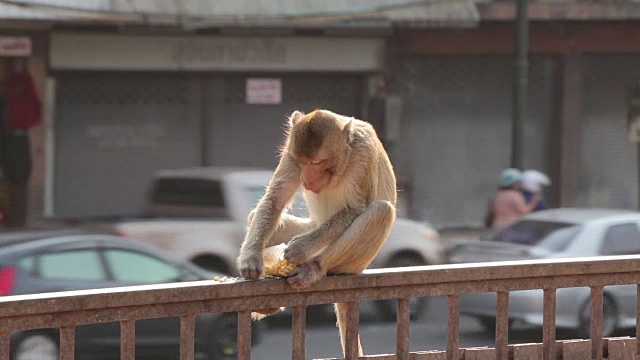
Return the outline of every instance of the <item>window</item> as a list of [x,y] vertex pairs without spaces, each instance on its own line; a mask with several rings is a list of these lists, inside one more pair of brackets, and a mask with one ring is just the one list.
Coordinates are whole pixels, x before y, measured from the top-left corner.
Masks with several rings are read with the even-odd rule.
[[601,255],[617,255],[640,254],[640,230],[635,222],[623,224],[613,225],[608,228],[605,233],[601,251]]
[[88,250],[76,250],[74,251],[67,251],[43,254],[39,258],[39,267],[40,277],[50,279],[98,280],[105,280],[106,278],[100,257],[96,251]]
[[202,206],[224,208],[225,206],[223,193],[221,183],[217,181],[195,179],[169,178],[164,178],[157,181],[154,186],[153,193],[153,199],[154,203],[163,204]]
[[547,248],[551,250],[560,251],[564,250],[580,229],[580,226],[575,224],[546,221],[532,220],[521,220],[493,234],[488,240],[492,241],[510,243],[533,246],[539,246]]
[[[292,215],[305,218],[309,217],[309,211],[306,205],[306,203],[301,193],[297,192],[292,201],[288,210],[288,213]],[[251,199],[251,204],[255,207],[259,201],[265,193],[265,187],[257,187],[255,188],[250,188],[249,191]]]
[[34,274],[36,269],[35,262],[35,258],[34,256],[30,256],[22,259],[18,262],[18,266],[27,273],[32,275]]
[[105,251],[105,256],[110,269],[115,280],[120,281],[147,284],[172,282],[181,280],[182,270],[174,265],[153,257],[138,252],[115,249],[109,249]]

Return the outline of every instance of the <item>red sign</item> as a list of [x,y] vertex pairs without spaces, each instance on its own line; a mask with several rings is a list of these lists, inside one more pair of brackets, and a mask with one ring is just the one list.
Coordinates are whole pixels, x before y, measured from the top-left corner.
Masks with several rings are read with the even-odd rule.
[[280,104],[282,101],[282,85],[280,79],[267,79],[249,78],[246,83],[246,102],[249,104]]
[[0,56],[30,56],[32,52],[32,48],[31,39],[28,37],[0,37]]

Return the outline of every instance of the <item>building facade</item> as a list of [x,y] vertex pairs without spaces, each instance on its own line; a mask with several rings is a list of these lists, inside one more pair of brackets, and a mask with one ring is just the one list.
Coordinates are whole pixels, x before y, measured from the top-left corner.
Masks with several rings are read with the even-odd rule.
[[[149,178],[158,169],[193,166],[244,166],[274,168],[286,116],[293,111],[324,108],[372,121],[384,141],[400,180],[404,215],[440,226],[480,226],[500,171],[510,165],[513,102],[515,26],[513,2],[466,2],[463,7],[428,7],[424,14],[397,1],[376,9],[387,17],[342,18],[302,25],[289,22],[238,27],[210,22],[193,30],[162,23],[116,27],[112,19],[89,22],[77,19],[23,20],[5,26],[0,36],[28,35],[36,45],[28,62],[45,105],[42,125],[31,130],[33,169],[29,185],[29,218],[67,218],[134,215],[142,211]],[[637,8],[633,3],[613,14],[607,4],[576,9],[583,4],[531,2],[528,98],[523,140],[524,166],[550,173],[553,183],[546,195],[552,206],[638,208],[638,146],[629,140],[627,117],[628,92],[640,79],[640,29]]]

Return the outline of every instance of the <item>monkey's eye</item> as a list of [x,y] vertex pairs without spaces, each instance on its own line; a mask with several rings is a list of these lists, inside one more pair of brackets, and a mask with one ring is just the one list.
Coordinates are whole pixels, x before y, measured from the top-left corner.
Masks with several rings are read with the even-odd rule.
[[313,165],[317,165],[321,164],[324,160],[318,160],[316,161],[310,161],[310,164]]

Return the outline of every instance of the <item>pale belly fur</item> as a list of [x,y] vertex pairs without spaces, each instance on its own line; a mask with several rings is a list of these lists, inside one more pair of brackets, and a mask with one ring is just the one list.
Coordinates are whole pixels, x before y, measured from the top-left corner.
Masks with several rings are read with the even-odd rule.
[[303,195],[306,201],[312,218],[317,225],[319,225],[325,222],[339,211],[346,207],[345,195],[341,186],[329,189],[326,189],[319,194],[316,194],[310,191],[306,190],[303,191]]

